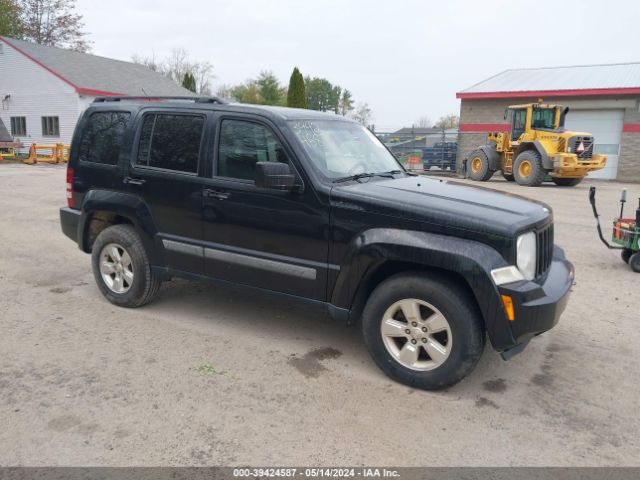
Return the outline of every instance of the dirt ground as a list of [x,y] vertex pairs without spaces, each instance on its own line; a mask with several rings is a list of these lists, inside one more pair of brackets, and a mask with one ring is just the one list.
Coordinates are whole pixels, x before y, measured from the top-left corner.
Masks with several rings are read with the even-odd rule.
[[[545,200],[555,209],[556,239],[576,266],[576,282],[568,307],[557,328],[535,339],[524,352],[506,363],[488,347],[475,373],[453,388],[441,393],[420,392],[392,382],[370,361],[357,328],[347,328],[303,307],[255,295],[248,298],[239,291],[184,281],[165,283],[156,302],[137,310],[115,308],[101,296],[94,283],[88,257],[60,232],[57,209],[65,203],[65,172],[63,167],[0,164],[0,465],[109,465],[282,465],[507,466],[640,465],[640,354],[640,277],[598,241],[587,199],[589,181],[574,188],[543,187],[532,190],[494,179],[487,186]],[[623,185],[629,187],[630,213],[640,195],[640,185],[599,182],[599,202],[605,224],[618,213],[617,197]]]

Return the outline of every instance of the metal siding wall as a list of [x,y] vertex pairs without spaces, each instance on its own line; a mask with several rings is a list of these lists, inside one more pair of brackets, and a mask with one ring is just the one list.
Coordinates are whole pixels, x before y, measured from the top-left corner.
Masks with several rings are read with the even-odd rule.
[[[79,100],[74,88],[0,40],[3,48],[0,57],[0,97],[10,94],[10,100],[1,103],[0,115],[6,127],[10,130],[10,117],[17,116],[26,116],[27,136],[16,138],[25,144],[27,150],[30,143],[69,143],[79,114]],[[42,116],[59,116],[60,137],[42,137]]]

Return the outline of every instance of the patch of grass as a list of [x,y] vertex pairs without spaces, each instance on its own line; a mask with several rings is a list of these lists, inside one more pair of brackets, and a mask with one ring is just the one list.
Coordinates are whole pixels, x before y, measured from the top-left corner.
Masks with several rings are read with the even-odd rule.
[[222,375],[226,373],[227,372],[215,370],[215,367],[210,364],[204,363],[206,364],[202,364],[199,366],[194,368],[194,370],[198,371],[198,372],[207,374],[208,375]]

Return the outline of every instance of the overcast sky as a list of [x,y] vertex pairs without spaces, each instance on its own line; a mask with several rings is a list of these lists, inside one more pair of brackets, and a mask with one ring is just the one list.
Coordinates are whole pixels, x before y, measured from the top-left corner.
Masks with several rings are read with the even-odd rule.
[[184,47],[193,59],[210,61],[214,66],[213,91],[223,84],[235,84],[255,76],[262,70],[272,70],[283,82],[287,82],[293,66],[298,66],[305,75],[320,76],[349,89],[357,101],[367,102],[373,111],[376,130],[381,131],[409,125],[425,114],[435,122],[439,116],[460,111],[455,93],[496,73],[512,68],[640,61],[640,2],[636,0],[539,0],[535,1],[499,0],[468,1],[454,0],[429,1],[303,0],[191,0],[180,2],[165,0],[78,0],[78,12],[83,14],[94,54],[126,60],[135,54],[161,58],[177,47]]

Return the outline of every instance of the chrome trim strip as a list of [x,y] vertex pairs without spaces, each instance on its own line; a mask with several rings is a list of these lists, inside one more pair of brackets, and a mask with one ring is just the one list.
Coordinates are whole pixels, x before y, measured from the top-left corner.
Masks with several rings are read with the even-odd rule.
[[273,260],[264,259],[236,253],[220,250],[216,250],[209,248],[204,248],[204,256],[209,259],[255,268],[291,276],[307,280],[315,280],[317,275],[317,270],[314,268],[300,266]]
[[162,239],[162,242],[165,249],[172,251],[189,255],[199,256],[200,257],[204,256],[204,250],[202,246],[193,245],[182,242],[175,241],[166,239]]

